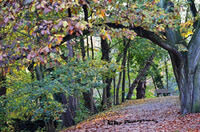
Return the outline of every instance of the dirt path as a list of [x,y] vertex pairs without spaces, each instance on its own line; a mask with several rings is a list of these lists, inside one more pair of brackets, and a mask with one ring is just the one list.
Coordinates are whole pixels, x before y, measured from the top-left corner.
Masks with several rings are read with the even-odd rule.
[[200,132],[200,114],[190,114],[185,116],[181,116],[179,112],[180,109],[179,104],[178,97],[163,97],[159,98],[147,99],[142,100],[138,100],[128,101],[120,106],[115,108],[108,112],[102,113],[88,120],[66,130],[66,132],[98,132],[152,132],[156,131],[160,132],[167,131],[165,132],[177,131],[182,132],[191,131]]

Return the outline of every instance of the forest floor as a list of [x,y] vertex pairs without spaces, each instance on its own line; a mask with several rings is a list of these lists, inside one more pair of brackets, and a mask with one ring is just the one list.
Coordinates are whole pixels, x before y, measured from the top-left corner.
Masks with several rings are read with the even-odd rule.
[[87,120],[65,130],[65,132],[153,132],[157,131],[162,132],[166,131],[169,132],[173,131],[178,132],[200,132],[200,114],[190,114],[183,116],[180,113],[180,107],[178,97],[170,96],[167,97],[163,97],[147,99],[134,100],[128,101],[107,111],[94,116]]

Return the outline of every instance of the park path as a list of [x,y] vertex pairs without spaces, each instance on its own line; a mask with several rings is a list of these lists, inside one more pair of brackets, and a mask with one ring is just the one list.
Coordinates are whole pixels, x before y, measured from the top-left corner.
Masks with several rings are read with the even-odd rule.
[[200,132],[200,114],[190,114],[183,116],[179,113],[180,108],[178,98],[179,97],[169,96],[165,97],[146,99],[128,101],[123,104],[119,106],[115,107],[108,111],[97,115],[85,121],[65,130],[65,132],[166,132]]

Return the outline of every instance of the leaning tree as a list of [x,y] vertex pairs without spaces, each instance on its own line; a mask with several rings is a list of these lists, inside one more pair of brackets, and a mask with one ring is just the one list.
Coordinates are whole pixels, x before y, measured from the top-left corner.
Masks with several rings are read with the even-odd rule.
[[[199,17],[197,7],[198,0],[185,0],[181,1],[163,0],[136,0],[132,1],[126,0],[73,0],[65,1],[51,0],[47,1],[43,0],[22,0],[18,1],[12,0],[7,0],[0,3],[1,8],[0,13],[0,37],[1,41],[0,52],[0,66],[3,67],[7,65],[11,65],[19,60],[23,63],[29,63],[30,60],[46,62],[46,55],[52,52],[60,54],[60,45],[66,45],[66,42],[76,37],[89,34],[93,36],[96,35],[101,36],[102,40],[110,40],[114,37],[126,37],[133,40],[136,35],[147,39],[151,41],[155,44],[168,51],[169,55],[170,55],[176,79],[180,91],[181,111],[183,114],[193,112],[200,112],[200,66],[199,62],[200,56],[200,38]],[[131,95],[129,93],[126,99],[130,99]],[[184,10],[186,10],[186,15],[183,15]],[[189,13],[187,9],[190,9]]]

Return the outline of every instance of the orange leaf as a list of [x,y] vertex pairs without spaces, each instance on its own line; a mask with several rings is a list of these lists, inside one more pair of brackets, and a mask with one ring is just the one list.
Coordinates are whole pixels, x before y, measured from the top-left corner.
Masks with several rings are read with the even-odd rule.
[[71,36],[73,34],[73,30],[71,30],[69,32]]
[[101,10],[101,16],[104,17],[105,15],[105,10]]
[[51,42],[48,46],[50,49],[52,46]]

